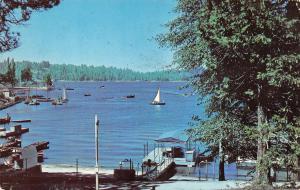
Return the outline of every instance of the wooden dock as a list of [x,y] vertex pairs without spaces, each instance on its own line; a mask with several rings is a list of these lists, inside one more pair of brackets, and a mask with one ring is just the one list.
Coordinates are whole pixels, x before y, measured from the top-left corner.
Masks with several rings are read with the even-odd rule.
[[16,125],[18,126],[14,126],[14,130],[10,131],[1,131],[0,134],[0,138],[4,138],[20,136],[25,133],[29,132],[29,128],[24,128],[20,126],[22,125]]

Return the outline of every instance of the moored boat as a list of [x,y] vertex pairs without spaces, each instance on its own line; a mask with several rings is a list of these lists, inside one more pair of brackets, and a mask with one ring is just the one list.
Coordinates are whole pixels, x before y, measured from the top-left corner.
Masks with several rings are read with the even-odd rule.
[[26,104],[28,104],[32,101],[30,97],[28,96],[27,96],[24,102]]
[[86,94],[83,95],[85,96],[91,96],[91,94],[90,93],[86,93]]
[[41,95],[32,95],[32,97],[33,99],[38,98],[43,98],[45,96]]
[[11,118],[8,113],[7,116],[4,118],[0,118],[0,124],[3,124],[10,123],[11,119]]
[[28,104],[31,105],[40,105],[40,102],[35,99],[33,100]]
[[63,103],[61,99],[62,98],[57,98],[59,99],[56,99],[52,101],[52,105],[63,105]]
[[39,102],[51,102],[53,100],[50,98],[40,98],[36,100]]
[[31,120],[29,119],[25,120],[13,120],[12,122],[18,123],[22,123],[31,122]]
[[129,94],[131,95],[127,95],[126,98],[135,98],[135,95],[133,94]]

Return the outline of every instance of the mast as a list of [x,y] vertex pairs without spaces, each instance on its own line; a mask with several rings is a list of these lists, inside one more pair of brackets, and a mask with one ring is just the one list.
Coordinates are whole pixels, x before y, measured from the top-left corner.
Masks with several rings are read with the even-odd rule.
[[62,99],[65,100],[67,100],[67,95],[65,87],[63,90],[63,95]]

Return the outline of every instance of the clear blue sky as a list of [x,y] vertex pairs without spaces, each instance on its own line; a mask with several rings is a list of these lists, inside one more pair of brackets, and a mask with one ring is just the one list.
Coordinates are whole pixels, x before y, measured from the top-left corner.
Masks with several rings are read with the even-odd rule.
[[10,52],[0,54],[1,61],[8,56],[18,61],[22,60],[37,61],[47,60],[54,64],[70,64],[81,65],[79,64],[113,66],[123,68],[128,68],[140,71],[148,71],[159,70],[170,64],[172,60],[172,54],[169,50],[160,48],[157,43],[153,38],[167,29],[161,26],[176,16],[172,11],[176,4],[176,0],[62,0],[60,5],[47,11],[39,12],[34,13],[25,26],[18,26],[13,30],[21,32],[20,47]]

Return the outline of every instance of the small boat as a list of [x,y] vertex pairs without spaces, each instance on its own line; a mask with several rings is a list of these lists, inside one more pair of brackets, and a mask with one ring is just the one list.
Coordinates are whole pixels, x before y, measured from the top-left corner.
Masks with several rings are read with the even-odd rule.
[[104,88],[106,86],[102,85],[101,84],[100,88]]
[[126,98],[135,98],[135,95],[133,94],[129,94],[131,95],[127,95]]
[[27,96],[24,102],[24,104],[28,104],[32,101],[30,97],[28,96]]
[[10,122],[20,123],[23,123],[30,122],[32,121],[28,119],[26,120],[14,120]]
[[10,123],[11,119],[11,118],[8,113],[7,116],[4,118],[0,118],[0,124],[5,124]]
[[50,98],[40,98],[36,100],[39,102],[51,102],[53,100]]
[[86,94],[83,95],[85,96],[91,96],[91,94],[90,93],[86,93]]
[[40,101],[39,103],[36,99],[34,100],[33,100],[28,104],[31,105],[40,105]]
[[57,98],[59,99],[56,99],[52,101],[52,105],[63,105],[63,103],[61,99],[62,98]]
[[43,98],[45,96],[41,95],[32,95],[32,98]]
[[74,90],[74,88],[66,88],[66,90]]
[[160,93],[160,89],[159,87],[156,95],[154,99],[150,104],[153,105],[165,105],[166,103],[162,101],[161,100]]

